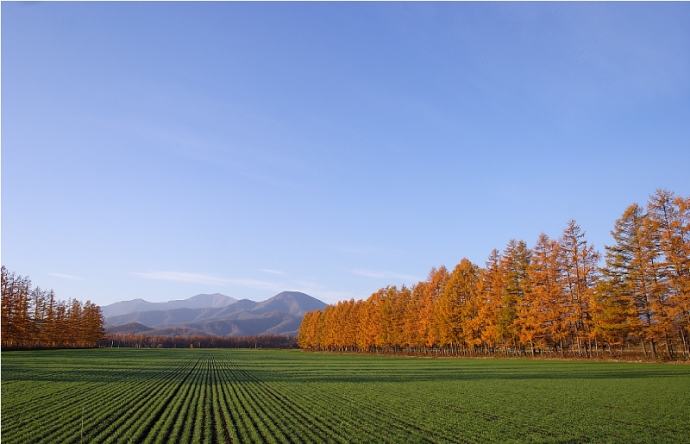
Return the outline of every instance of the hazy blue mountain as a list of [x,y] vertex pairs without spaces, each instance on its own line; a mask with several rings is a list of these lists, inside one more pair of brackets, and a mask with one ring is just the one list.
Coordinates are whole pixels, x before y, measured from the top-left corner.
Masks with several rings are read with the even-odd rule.
[[130,313],[151,311],[158,310],[169,310],[183,308],[193,309],[198,308],[214,308],[221,307],[235,303],[237,299],[218,293],[212,294],[200,294],[186,299],[155,303],[146,301],[140,298],[128,301],[119,302],[101,307],[103,315],[106,319],[111,317]]
[[107,333],[133,334],[137,334],[147,332],[152,330],[152,329],[142,324],[138,323],[130,323],[128,324],[115,326],[108,328]]
[[[224,318],[212,319],[201,322],[190,323],[179,326],[200,331],[206,334],[213,334],[221,336],[244,336],[268,334],[296,335],[303,316],[292,315],[282,312],[271,312],[240,319],[232,318]],[[153,334],[153,331],[146,333]]]
[[261,303],[245,299],[218,307],[192,308],[180,308],[140,311],[106,317],[106,331],[113,332],[121,325],[123,333],[140,325],[152,329],[146,332],[147,335],[173,335],[196,333],[237,336],[267,334],[296,335],[303,316],[308,311],[325,308],[326,304],[319,300],[303,293],[285,291]]
[[275,311],[279,311],[302,317],[306,312],[325,308],[326,304],[319,300],[304,293],[292,291],[285,291],[265,301],[259,303],[250,311],[254,313],[265,313]]
[[106,326],[113,325],[119,325],[135,323],[139,323],[151,327],[165,326],[191,322],[198,321],[209,318],[209,311],[215,314],[216,308],[199,308],[195,309],[189,308],[177,308],[179,309],[164,310],[140,311],[106,318]]

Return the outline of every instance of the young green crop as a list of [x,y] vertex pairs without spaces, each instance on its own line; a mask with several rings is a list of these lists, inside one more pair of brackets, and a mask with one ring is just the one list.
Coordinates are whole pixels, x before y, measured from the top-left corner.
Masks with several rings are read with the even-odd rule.
[[104,349],[24,352],[2,352],[2,443],[80,442],[83,411],[85,442],[277,442],[690,442],[690,366],[682,365],[500,359],[435,359],[306,353],[298,351],[231,350],[161,350]]

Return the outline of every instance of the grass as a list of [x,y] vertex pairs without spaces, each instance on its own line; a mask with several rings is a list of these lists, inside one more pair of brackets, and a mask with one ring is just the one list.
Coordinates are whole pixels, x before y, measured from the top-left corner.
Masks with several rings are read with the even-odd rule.
[[435,359],[306,353],[298,351],[236,350],[102,349],[17,352],[2,352],[2,443],[80,442],[83,409],[84,442],[112,443],[129,442],[342,442],[543,442],[566,443],[595,442],[690,442],[690,365],[498,359]]

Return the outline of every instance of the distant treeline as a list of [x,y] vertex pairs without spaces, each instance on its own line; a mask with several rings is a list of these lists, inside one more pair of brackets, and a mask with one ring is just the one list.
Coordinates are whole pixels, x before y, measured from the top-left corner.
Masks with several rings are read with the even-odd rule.
[[2,349],[62,348],[77,347],[95,347],[104,334],[103,326],[104,322],[100,307],[88,301],[83,303],[75,299],[69,299],[68,301],[56,300],[53,290],[45,291],[37,287],[32,290],[30,278],[16,275],[2,266],[2,277],[1,322],[2,330],[1,341]]
[[575,221],[570,221],[561,236],[554,240],[542,233],[533,249],[523,241],[511,240],[502,252],[493,249],[483,269],[464,258],[450,273],[444,266],[431,270],[427,280],[408,288],[391,286],[380,289],[364,301],[343,301],[324,309],[305,313],[299,332],[298,343],[302,348],[317,350],[379,352],[433,353],[467,355],[492,355],[496,354],[570,356],[587,357],[635,352],[653,358],[688,359],[690,331],[690,198],[684,198],[666,190],[657,190],[645,207],[631,204],[615,223],[612,233],[615,244],[605,247],[605,264],[600,266],[600,253],[587,243],[584,233]]
[[125,347],[148,348],[269,348],[273,349],[284,348],[297,348],[296,338],[282,335],[264,335],[233,337],[225,337],[213,335],[172,336],[164,335],[128,334],[115,333],[106,335],[104,339],[99,342],[99,347]]

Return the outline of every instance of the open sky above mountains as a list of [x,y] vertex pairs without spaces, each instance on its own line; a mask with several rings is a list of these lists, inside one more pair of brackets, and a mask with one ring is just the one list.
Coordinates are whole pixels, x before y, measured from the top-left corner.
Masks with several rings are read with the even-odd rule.
[[240,299],[263,300],[283,290],[302,291],[326,302],[365,297],[386,284],[411,284],[425,277],[432,266],[457,264],[464,256],[482,266],[492,248],[502,249],[511,238],[524,239],[531,247],[541,231],[558,238],[569,219],[576,219],[602,252],[615,220],[632,201],[644,204],[657,187],[690,196],[690,28],[690,3],[94,3],[2,3],[2,7],[2,264],[62,298],[89,299],[101,305],[140,297],[153,302],[218,292]]

